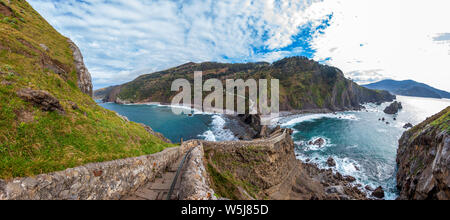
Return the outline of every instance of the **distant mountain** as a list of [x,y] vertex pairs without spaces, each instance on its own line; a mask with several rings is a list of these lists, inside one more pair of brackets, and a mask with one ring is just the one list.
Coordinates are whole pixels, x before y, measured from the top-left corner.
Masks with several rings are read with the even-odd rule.
[[188,63],[178,67],[155,73],[143,75],[131,82],[121,85],[95,91],[95,97],[108,102],[127,103],[157,102],[170,103],[172,99],[177,93],[170,90],[173,81],[180,78],[187,79],[192,83],[194,71],[203,71],[204,80],[215,78],[225,81],[227,79],[266,79],[275,78],[280,80],[280,107],[281,111],[302,110],[319,110],[339,111],[359,108],[361,104],[371,102],[381,102],[392,101],[395,97],[386,91],[366,89],[345,78],[344,74],[337,68],[323,65],[304,57],[291,57],[283,59],[272,64],[266,63],[255,63],[233,64],[207,62],[203,63]]
[[416,82],[412,80],[399,81],[391,80],[384,80],[379,82],[366,85],[363,86],[370,89],[385,90],[397,95],[410,96],[418,97],[435,98],[445,98],[450,99],[450,93],[445,91],[439,90],[425,84]]

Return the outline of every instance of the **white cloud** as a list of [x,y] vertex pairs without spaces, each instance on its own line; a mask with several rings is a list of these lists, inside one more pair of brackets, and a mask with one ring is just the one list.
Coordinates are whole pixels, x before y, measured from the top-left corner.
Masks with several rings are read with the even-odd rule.
[[446,40],[446,33],[450,33],[450,0],[430,0],[426,1],[408,0],[326,0],[316,6],[335,14],[330,26],[326,29],[322,35],[317,35],[313,42],[313,46],[317,51],[314,58],[320,60],[331,57],[328,63],[340,68],[351,77],[355,77],[363,82],[385,78],[402,79],[411,79],[426,83],[436,87],[450,91],[450,41]]
[[[309,12],[310,5],[320,0],[268,0],[264,1],[242,0],[226,0],[222,1],[208,0],[177,1],[161,0],[115,0],[107,1],[97,0],[83,1],[69,0],[65,1],[29,0],[33,7],[37,10],[53,25],[65,35],[73,39],[79,46],[83,52],[86,63],[93,76],[95,87],[121,83],[131,80],[144,72],[138,70],[153,71],[160,70],[191,61],[195,62],[214,61],[270,61],[294,54],[289,51],[277,51],[289,45],[293,42],[292,36],[300,32],[300,27],[312,22],[313,27],[319,25],[325,15],[314,11]],[[264,48],[268,50],[264,53],[254,53],[254,48]]]
[[[272,61],[294,55],[311,54],[310,46],[317,51],[310,57],[342,69],[348,76],[365,83],[386,78],[403,79],[414,79],[442,89],[450,90],[449,76],[450,40],[450,12],[450,1],[446,0],[276,0],[188,0],[112,0],[108,1],[98,0],[81,1],[73,0],[58,1],[44,0],[28,0],[32,5],[57,29],[77,43],[83,52],[86,63],[92,74],[96,88],[129,81],[141,74],[161,70],[191,61],[195,62],[214,61],[225,62]],[[334,14],[328,26],[322,33],[313,32],[313,36],[303,36],[298,39],[298,34],[306,27],[316,28],[323,24],[323,20],[330,14]],[[308,41],[312,45],[298,44],[299,41]]]

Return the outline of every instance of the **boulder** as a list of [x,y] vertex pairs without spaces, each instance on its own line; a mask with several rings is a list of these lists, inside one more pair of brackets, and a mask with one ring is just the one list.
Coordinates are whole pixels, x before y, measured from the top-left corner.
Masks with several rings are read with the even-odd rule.
[[395,101],[384,110],[384,113],[392,115],[396,114],[400,111],[399,110],[403,109],[402,104],[399,102]]
[[370,186],[366,186],[365,189],[372,192],[375,190]]
[[327,164],[327,165],[331,167],[335,167],[336,165],[336,164],[335,160],[331,157],[329,159],[328,157]]
[[382,187],[381,186],[379,187],[373,191],[372,196],[376,198],[381,199],[385,197],[385,193]]
[[314,145],[321,147],[325,144],[325,140],[322,138],[318,138],[320,139],[315,140],[313,144]]
[[410,123],[408,123],[404,125],[403,128],[406,129],[412,128],[414,126]]
[[352,183],[356,181],[356,178],[352,176],[344,176],[344,179],[349,182]]
[[20,98],[26,101],[31,103],[35,106],[40,108],[43,111],[53,112],[57,112],[62,114],[66,113],[65,112],[58,99],[51,95],[49,92],[41,90],[34,90],[27,88],[28,89],[23,89],[18,91],[17,94]]

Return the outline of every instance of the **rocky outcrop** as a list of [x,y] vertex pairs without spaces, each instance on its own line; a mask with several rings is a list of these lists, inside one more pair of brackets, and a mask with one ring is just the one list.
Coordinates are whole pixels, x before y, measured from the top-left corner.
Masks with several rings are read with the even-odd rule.
[[414,126],[410,123],[408,123],[404,125],[403,128],[406,129],[413,128]]
[[383,199],[385,197],[385,193],[382,187],[381,186],[379,187],[373,191],[372,196],[379,199]]
[[35,106],[40,108],[43,111],[55,111],[64,114],[65,112],[58,99],[57,99],[49,93],[47,91],[37,90],[33,90],[28,88],[26,89],[22,89],[17,92],[17,95],[24,100],[31,103]]
[[402,108],[403,110],[403,107],[401,103],[396,101],[395,101],[384,110],[384,113],[392,115],[397,114]]
[[400,191],[399,199],[406,200],[425,200],[429,199],[446,200],[450,200],[450,106],[448,108],[413,128],[405,132],[399,142],[399,147],[397,157],[398,170],[397,179],[397,185]]
[[144,124],[141,124],[146,130],[148,132],[154,136],[157,137],[163,141],[167,143],[172,143],[171,141],[162,134],[154,131],[152,128]]
[[80,50],[75,43],[68,39],[68,42],[73,53],[73,56],[77,74],[78,78],[78,82],[77,83],[80,90],[84,93],[92,97],[93,97],[93,88],[91,75],[88,70],[84,63],[82,54]]

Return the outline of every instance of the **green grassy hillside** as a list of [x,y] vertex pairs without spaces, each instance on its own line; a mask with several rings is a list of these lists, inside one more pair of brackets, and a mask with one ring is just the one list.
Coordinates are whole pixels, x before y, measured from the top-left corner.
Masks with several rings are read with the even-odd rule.
[[229,64],[208,62],[204,63],[188,63],[184,65],[159,72],[140,76],[133,81],[122,85],[99,90],[95,92],[96,96],[104,98],[105,101],[114,102],[128,101],[131,102],[157,102],[170,103],[176,93],[170,91],[171,85],[174,80],[181,78],[187,79],[193,84],[193,79],[194,71],[203,71],[203,81],[213,78],[221,79],[225,85],[225,79],[270,79],[274,78],[280,80],[280,106],[281,110],[294,110],[327,109],[333,111],[338,111],[359,108],[361,104],[369,102],[375,102],[392,101],[394,97],[387,92],[383,91],[377,91],[364,88],[345,78],[344,74],[339,69],[329,66],[323,65],[303,57],[290,57],[271,64],[264,63]]
[[[91,162],[98,162],[155,153],[171,146],[147,132],[143,127],[135,123],[125,121],[114,113],[98,106],[91,97],[81,92],[77,85],[77,76],[72,51],[69,46],[68,39],[60,34],[50,25],[24,0],[0,0],[0,178],[5,179],[38,174],[61,170]],[[43,111],[43,109],[18,97],[17,92],[25,88],[47,91],[59,101],[65,112]]]

